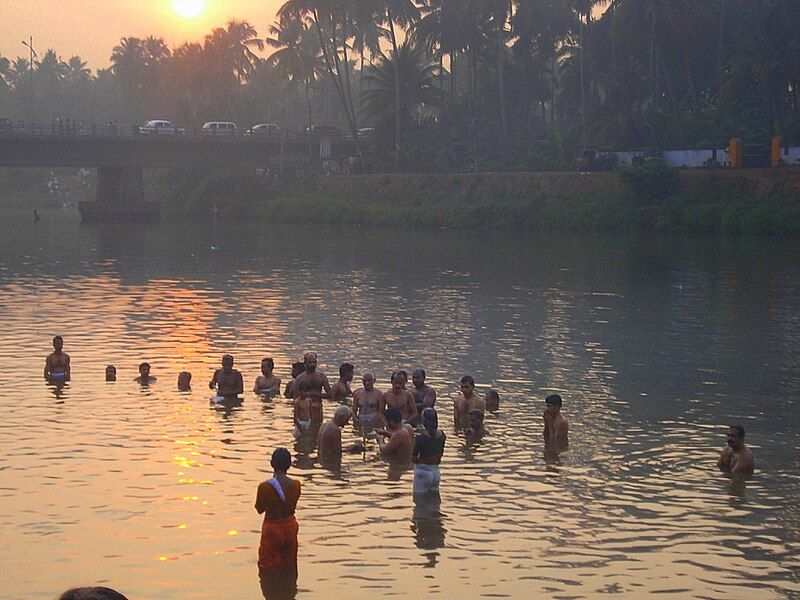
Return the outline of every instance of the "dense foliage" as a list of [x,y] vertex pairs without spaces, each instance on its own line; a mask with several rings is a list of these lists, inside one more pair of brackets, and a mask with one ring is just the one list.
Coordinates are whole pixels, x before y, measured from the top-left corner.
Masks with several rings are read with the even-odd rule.
[[[361,127],[376,127],[375,135],[362,143],[376,168],[412,171],[513,170],[568,167],[584,146],[605,149],[723,147],[731,136],[763,143],[775,134],[796,142],[800,136],[800,1],[791,0],[287,0],[265,39],[247,23],[234,21],[210,33],[203,42],[169,48],[160,38],[123,38],[111,53],[111,67],[92,74],[79,56],[63,61],[53,49],[40,53],[32,68],[26,58],[0,58],[0,116],[48,123],[58,118],[87,123],[137,123],[149,118],[166,118],[186,127],[197,127],[207,120],[231,119],[243,126],[270,121],[287,128],[303,129],[310,123],[334,123],[355,136]],[[272,51],[265,60],[260,49]]]

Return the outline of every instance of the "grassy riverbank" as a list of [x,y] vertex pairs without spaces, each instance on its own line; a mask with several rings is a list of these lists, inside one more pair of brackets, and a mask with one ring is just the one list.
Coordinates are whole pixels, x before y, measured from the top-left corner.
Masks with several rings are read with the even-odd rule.
[[369,224],[464,228],[485,226],[585,230],[628,231],[636,230],[713,232],[718,231],[748,234],[800,234],[800,171],[766,171],[750,172],[675,172],[659,180],[659,173],[641,173],[638,179],[609,172],[590,173],[564,172],[559,173],[335,176],[277,182],[265,176],[222,171],[211,175],[162,173],[150,181],[150,195],[163,201],[166,214],[208,215],[215,203],[223,216],[259,218],[283,222],[315,222],[325,224]]

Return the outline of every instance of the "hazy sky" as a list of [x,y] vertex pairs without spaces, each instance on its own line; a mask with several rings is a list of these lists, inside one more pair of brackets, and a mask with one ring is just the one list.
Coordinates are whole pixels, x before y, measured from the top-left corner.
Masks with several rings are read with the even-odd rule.
[[188,19],[178,16],[173,10],[173,0],[0,0],[0,56],[13,58],[19,55],[28,56],[28,51],[20,42],[33,34],[34,48],[40,53],[51,47],[65,60],[76,53],[88,61],[91,68],[106,67],[112,50],[122,36],[144,37],[151,34],[162,37],[170,45],[177,45],[188,40],[199,40],[214,27],[222,25],[231,18],[248,20],[255,26],[261,37],[266,37],[269,25],[273,23],[277,9],[283,0],[205,0],[207,7],[203,15],[195,19]]

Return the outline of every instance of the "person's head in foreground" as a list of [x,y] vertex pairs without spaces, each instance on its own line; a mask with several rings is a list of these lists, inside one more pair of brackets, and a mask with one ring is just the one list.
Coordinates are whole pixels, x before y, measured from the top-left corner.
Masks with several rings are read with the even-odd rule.
[[298,391],[298,398],[302,399],[306,399],[310,394],[312,387],[311,383],[307,381],[301,381],[297,389]]
[[124,595],[112,589],[105,587],[82,587],[68,590],[61,595],[58,600],[128,600]]
[[385,413],[385,418],[387,423],[387,427],[390,431],[394,431],[398,429],[402,426],[402,415],[398,408],[392,407],[388,407]]
[[438,415],[435,409],[428,407],[423,410],[421,415],[423,427],[430,437],[435,437],[438,427]]
[[284,448],[278,448],[273,452],[271,460],[271,465],[275,473],[287,473],[291,466],[292,458],[290,452]]
[[341,404],[336,410],[334,414],[333,420],[336,425],[340,427],[346,426],[349,421],[351,417],[352,413],[351,409],[347,406]]

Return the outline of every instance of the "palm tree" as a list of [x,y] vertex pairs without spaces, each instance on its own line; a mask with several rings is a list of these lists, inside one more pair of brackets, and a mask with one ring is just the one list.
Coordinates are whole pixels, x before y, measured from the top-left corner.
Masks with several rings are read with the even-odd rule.
[[222,67],[227,69],[235,74],[240,85],[245,77],[252,72],[253,67],[258,58],[251,48],[263,51],[265,47],[264,41],[258,38],[258,34],[254,27],[246,21],[230,20],[225,28],[215,28],[205,39],[205,49],[214,54]]
[[[395,136],[401,135],[413,125],[413,112],[423,106],[438,106],[440,98],[435,86],[438,66],[428,61],[424,51],[416,47],[407,39],[399,45],[397,55],[391,50],[388,56],[383,56],[372,71],[364,78],[368,86],[363,95],[362,103],[367,114],[374,117],[381,128],[391,128],[390,122],[394,122]],[[396,139],[395,144],[397,151],[403,147],[402,142]],[[398,171],[402,166],[395,155],[395,167]],[[396,94],[399,86],[401,93]],[[395,79],[399,73],[399,80]]]
[[317,36],[309,27],[306,22],[300,19],[284,19],[270,27],[270,36],[266,40],[267,45],[276,49],[267,59],[268,64],[276,69],[280,77],[289,82],[290,88],[296,88],[299,83],[304,83],[306,107],[309,103],[309,86],[317,77],[317,73],[321,72],[324,68],[321,61],[321,50]]
[[76,83],[89,81],[91,77],[91,72],[87,67],[87,63],[78,56],[77,55],[71,57],[66,64],[66,79],[71,83]]
[[110,58],[111,66],[111,71],[127,89],[131,96],[141,87],[143,83],[146,60],[142,40],[134,37],[123,37],[118,45],[114,47]]

